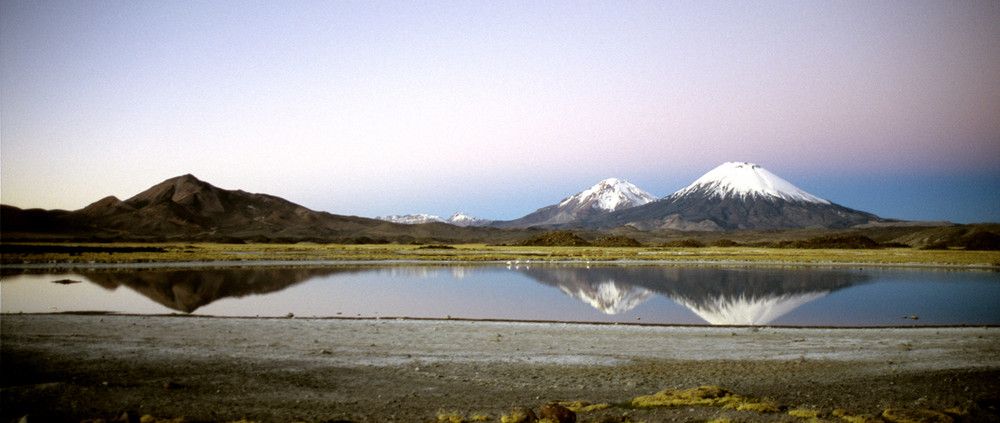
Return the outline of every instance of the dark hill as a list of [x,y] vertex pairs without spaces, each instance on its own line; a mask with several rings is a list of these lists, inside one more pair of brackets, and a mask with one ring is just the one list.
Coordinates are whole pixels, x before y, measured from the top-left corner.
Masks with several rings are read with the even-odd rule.
[[960,236],[956,236],[930,244],[924,247],[926,249],[948,249],[953,248],[958,249],[988,251],[995,251],[1000,250],[1000,235],[984,230],[973,230],[968,233]]
[[589,246],[592,244],[571,232],[551,232],[529,238],[513,244],[519,246]]
[[511,240],[523,237],[523,232],[490,228],[460,227],[444,224],[403,225],[372,219],[318,212],[275,196],[218,188],[189,174],[166,180],[124,201],[110,195],[77,211],[24,210],[4,205],[2,212],[2,232],[5,240],[44,240],[149,241],[182,240],[227,242],[244,241],[267,242],[291,242],[306,241],[356,243],[417,242],[465,242]]
[[883,245],[866,236],[857,234],[848,234],[844,235],[824,236],[800,240],[779,242],[770,246],[781,248],[823,249],[876,249],[883,248]]
[[246,237],[260,235],[271,237],[281,236],[292,237],[312,236],[331,237],[348,234],[359,229],[380,225],[379,221],[312,211],[302,206],[274,196],[221,189],[198,179],[192,175],[183,175],[160,183],[124,201],[120,201],[114,197],[107,197],[71,214],[78,220],[88,222],[91,227],[100,231],[147,236],[172,237]]
[[605,247],[640,247],[643,245],[633,238],[621,236],[608,236],[594,240],[591,244],[594,246]]

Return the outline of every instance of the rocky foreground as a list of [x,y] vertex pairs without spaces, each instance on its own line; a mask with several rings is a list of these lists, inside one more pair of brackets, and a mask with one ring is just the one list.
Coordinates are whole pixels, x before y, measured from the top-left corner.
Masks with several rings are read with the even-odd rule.
[[2,421],[78,421],[89,419],[183,418],[189,421],[300,421],[411,422],[476,420],[511,421],[518,415],[571,411],[577,421],[808,421],[1000,421],[1000,328],[906,328],[860,329],[688,327],[463,321],[308,319],[256,319],[99,315],[3,315],[0,319],[2,342]]

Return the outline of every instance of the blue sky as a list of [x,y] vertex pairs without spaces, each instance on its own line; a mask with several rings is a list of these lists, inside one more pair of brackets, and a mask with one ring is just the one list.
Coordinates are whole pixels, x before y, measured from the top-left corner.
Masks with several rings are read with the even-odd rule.
[[165,179],[189,172],[222,188],[274,194],[317,210],[360,216],[413,213],[447,215],[459,211],[486,218],[511,219],[556,202],[611,176],[626,179],[657,196],[667,196],[725,161],[752,161],[815,195],[885,217],[963,222],[1000,221],[1000,20],[1000,1],[623,2],[482,2],[0,1],[0,193],[3,203],[23,207],[78,209],[109,194],[125,199]]

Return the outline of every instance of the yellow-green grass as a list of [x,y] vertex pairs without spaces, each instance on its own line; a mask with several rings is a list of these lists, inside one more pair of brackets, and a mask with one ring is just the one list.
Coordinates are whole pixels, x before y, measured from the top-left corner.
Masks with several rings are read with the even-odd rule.
[[[267,244],[168,243],[60,244],[34,243],[30,244],[7,243],[2,259],[3,264],[36,263],[116,263],[161,262],[234,261],[290,260],[306,262],[320,260],[347,261],[411,260],[431,262],[510,262],[517,264],[544,262],[575,262],[595,264],[607,264],[625,260],[632,264],[721,264],[744,263],[750,265],[910,265],[975,266],[1000,267],[1000,251],[930,250],[899,248],[871,250],[863,249],[790,249],[747,247],[668,248],[658,247],[522,247],[479,244],[458,244],[449,249],[438,249],[417,245]],[[45,251],[45,246],[64,247],[81,247],[77,252]],[[163,251],[122,251],[120,249],[154,247]],[[119,248],[114,252],[87,251],[108,247]],[[22,251],[21,246],[32,246],[33,252]]]
[[762,413],[775,413],[781,410],[769,400],[747,397],[717,386],[703,386],[684,390],[666,389],[651,395],[638,397],[632,400],[631,405],[642,408],[663,407],[710,406],[719,406],[725,408],[734,408],[740,411],[754,411]]

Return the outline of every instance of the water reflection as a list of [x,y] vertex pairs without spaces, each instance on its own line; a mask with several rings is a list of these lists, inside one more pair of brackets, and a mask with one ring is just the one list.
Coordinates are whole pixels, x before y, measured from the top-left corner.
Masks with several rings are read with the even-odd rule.
[[654,294],[663,295],[683,305],[711,324],[728,325],[765,325],[800,306],[837,290],[869,281],[870,277],[862,271],[818,271],[802,269],[747,269],[631,267],[596,268],[536,268],[517,269],[540,283],[556,287],[566,294],[578,299],[607,314],[618,314],[631,310]]
[[277,292],[311,279],[338,273],[357,272],[361,269],[314,268],[280,269],[261,268],[263,269],[225,269],[116,272],[90,273],[84,275],[88,280],[108,290],[116,290],[123,285],[152,300],[171,309],[187,313],[191,313],[204,306],[224,298],[239,298],[250,295],[257,295]]
[[[223,316],[314,316],[459,318],[605,322],[636,322],[685,324],[863,326],[961,324],[1000,324],[1000,274],[989,272],[958,272],[857,269],[783,269],[683,267],[577,267],[537,264],[530,268],[495,266],[411,266],[308,268],[265,268],[88,272],[6,275],[2,280],[1,312],[103,311],[142,314],[161,313],[165,310]],[[65,284],[65,279],[89,282]],[[900,318],[919,315],[919,321]]]

